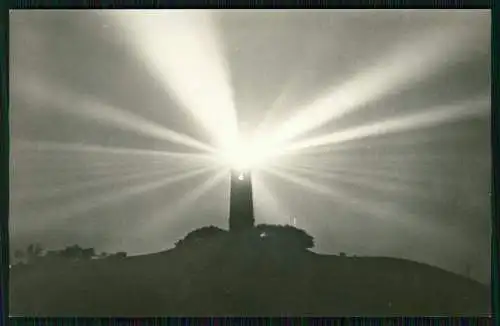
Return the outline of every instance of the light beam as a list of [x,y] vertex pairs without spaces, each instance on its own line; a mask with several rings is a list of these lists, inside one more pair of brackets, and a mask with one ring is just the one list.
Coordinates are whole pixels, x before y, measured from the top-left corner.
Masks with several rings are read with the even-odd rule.
[[174,175],[187,170],[193,170],[184,167],[174,170],[168,170],[164,169],[157,171],[152,171],[148,168],[144,172],[144,167],[141,172],[125,174],[127,173],[117,173],[103,177],[96,178],[92,178],[86,181],[63,186],[50,185],[50,188],[37,189],[33,191],[13,191],[11,194],[11,199],[13,202],[18,201],[25,201],[49,199],[59,196],[75,196],[75,193],[93,191],[112,186],[116,189],[116,187],[129,184],[132,182],[137,182],[143,179],[158,178],[167,175]]
[[303,108],[296,114],[282,124],[273,137],[273,143],[282,143],[323,125],[333,119],[337,119],[347,114],[360,109],[366,104],[389,94],[395,93],[410,84],[416,83],[437,73],[477,49],[474,45],[478,35],[477,29],[467,25],[463,24],[454,24],[427,31],[422,38],[403,44],[398,44],[395,49],[383,56],[381,60],[340,86],[334,88],[326,95],[317,99],[309,105]]
[[294,143],[287,147],[287,151],[295,151],[311,147],[343,143],[348,141],[406,131],[436,126],[454,121],[458,121],[476,116],[486,116],[489,112],[490,101],[486,98],[481,98],[467,103],[437,107],[426,111],[377,123],[364,125],[333,133]]
[[224,147],[227,141],[234,139],[237,134],[237,122],[228,70],[222,51],[222,46],[216,31],[211,12],[202,11],[168,10],[142,11],[130,10],[128,11],[111,11],[107,13],[122,32],[126,33],[126,40],[135,53],[143,60],[151,74],[157,77],[183,107],[189,111],[198,122],[207,129],[214,138],[217,147]]
[[418,216],[405,211],[398,203],[388,201],[386,202],[378,201],[371,198],[358,198],[353,193],[349,193],[343,190],[342,191],[321,185],[306,178],[289,173],[286,168],[274,169],[276,168],[267,168],[265,171],[287,182],[295,184],[310,190],[315,193],[323,195],[337,201],[337,203],[346,207],[353,211],[361,213],[367,218],[373,217],[382,220],[387,220],[392,216],[397,216],[401,218],[397,219],[391,219],[391,223],[400,223],[406,227],[410,225],[416,226],[423,224]]
[[211,189],[217,186],[221,182],[223,181],[229,171],[227,169],[223,169],[199,185],[192,189],[192,191],[186,194],[177,202],[173,205],[170,204],[164,207],[144,224],[142,229],[146,234],[150,234],[152,230],[162,230],[162,229],[167,221],[170,223],[177,218],[193,205],[194,202],[205,194]]
[[206,167],[173,176],[169,176],[160,180],[156,177],[154,181],[151,181],[145,184],[140,184],[130,187],[121,189],[110,194],[106,195],[99,194],[80,202],[55,209],[50,212],[51,215],[55,215],[66,220],[75,218],[79,215],[104,205],[124,200],[129,197],[141,194],[162,188],[191,178],[211,170],[214,168],[212,167]]
[[[291,214],[281,205],[277,197],[271,191],[266,185],[260,176],[254,176],[253,181],[254,190],[255,214],[256,220],[261,216],[271,217],[271,221],[275,224],[281,221],[281,224],[286,224],[289,220]],[[262,211],[262,215],[258,213]],[[262,210],[259,208],[262,207]]]
[[61,152],[74,152],[91,153],[109,155],[118,155],[133,156],[146,157],[150,156],[158,158],[170,159],[203,160],[214,161],[214,156],[209,154],[187,153],[174,152],[154,150],[120,147],[116,147],[79,143],[71,143],[39,140],[35,141],[18,139],[12,139],[11,145],[14,150],[46,151]]
[[61,112],[77,116],[84,119],[93,121],[120,129],[137,133],[141,135],[184,145],[206,152],[214,152],[213,148],[186,135],[173,131],[137,115],[101,102],[89,95],[80,95],[73,92],[67,88],[61,85],[57,85],[45,79],[40,79],[33,75],[26,75],[20,74],[20,80],[15,82],[12,91],[17,96],[23,97],[35,102],[38,108],[42,103],[46,109],[56,109]]

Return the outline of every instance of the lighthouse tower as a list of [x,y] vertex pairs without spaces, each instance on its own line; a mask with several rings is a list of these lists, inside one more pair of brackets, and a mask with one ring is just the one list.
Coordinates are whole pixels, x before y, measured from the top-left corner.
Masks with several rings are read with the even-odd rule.
[[251,172],[249,171],[243,171],[231,170],[230,197],[229,228],[231,232],[237,232],[253,228],[255,220],[254,217]]

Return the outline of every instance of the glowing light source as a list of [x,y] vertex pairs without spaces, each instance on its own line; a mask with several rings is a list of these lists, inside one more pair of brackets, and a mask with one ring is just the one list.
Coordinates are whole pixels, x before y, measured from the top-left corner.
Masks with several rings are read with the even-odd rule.
[[[278,149],[270,146],[266,146],[260,138],[256,138],[250,141],[248,138],[240,137],[239,138],[220,150],[219,157],[228,167],[237,171],[246,171],[251,169],[253,170],[261,168],[268,164],[271,159],[275,159],[280,153]],[[242,180],[240,175],[240,180]]]

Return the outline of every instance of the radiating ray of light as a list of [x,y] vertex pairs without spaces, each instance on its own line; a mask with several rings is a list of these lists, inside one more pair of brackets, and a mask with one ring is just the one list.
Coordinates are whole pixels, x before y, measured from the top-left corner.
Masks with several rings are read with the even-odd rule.
[[[52,193],[64,196],[75,191],[84,190],[87,184],[90,188],[101,187],[98,185],[112,185],[114,181],[119,184],[122,179],[132,178],[133,175],[137,175],[137,179],[142,173],[145,177],[159,173],[175,175],[175,174],[195,169],[202,166],[181,167],[173,168],[168,166],[158,167],[142,166],[144,167],[133,169],[120,171],[115,169],[97,173],[85,169],[72,171],[72,170],[61,173],[53,168],[48,172],[38,169],[24,169],[18,170],[11,174],[13,183],[11,184],[12,188],[11,194],[13,199],[20,197],[27,199],[43,197],[48,198],[52,197]],[[32,177],[21,183],[16,179],[17,175],[21,176],[27,172]]]
[[[448,188],[451,189],[463,189],[463,179],[455,178],[436,179],[435,175],[426,174],[428,170],[424,168],[421,173],[416,176],[410,173],[401,172],[394,169],[374,170],[356,168],[326,169],[319,169],[313,166],[306,168],[287,166],[281,166],[283,170],[312,176],[317,180],[323,178],[335,181],[340,188],[343,185],[352,185],[359,188],[364,191],[372,191],[377,194],[396,196],[391,198],[399,198],[398,203],[405,199],[412,200],[424,200],[430,203],[434,203],[438,204],[442,203],[442,198],[436,195],[436,189]],[[468,207],[472,209],[480,208],[480,205],[465,198],[460,202],[461,207]],[[484,186],[483,191],[486,199],[488,188]]]
[[407,43],[398,45],[369,68],[350,79],[346,83],[334,88],[326,95],[318,98],[309,105],[301,109],[279,127],[273,137],[273,142],[282,143],[323,125],[334,119],[338,119],[346,114],[362,108],[366,103],[374,101],[391,93],[396,93],[401,89],[412,83],[416,83],[442,70],[462,58],[477,50],[474,44],[478,34],[477,29],[470,28],[465,24],[456,24],[451,26],[441,27],[426,31],[420,39],[410,39]]
[[350,185],[358,188],[362,191],[372,191],[376,194],[395,195],[399,198],[405,198],[413,200],[417,199],[438,203],[442,201],[432,190],[436,187],[449,187],[453,188],[460,187],[460,182],[454,178],[442,179],[436,180],[435,176],[425,174],[426,169],[416,177],[410,173],[400,172],[396,169],[390,168],[380,170],[378,167],[373,170],[366,168],[356,168],[348,167],[342,168],[322,169],[312,165],[305,167],[286,165],[279,165],[279,169],[283,171],[287,171],[301,175],[309,175],[318,180],[322,179],[335,180],[337,187],[341,187],[344,185]]
[[291,215],[279,202],[275,194],[271,192],[269,188],[267,187],[263,178],[258,175],[254,175],[252,179],[254,197],[256,212],[256,219],[259,219],[258,212],[258,208],[262,203],[263,209],[269,214],[265,214],[277,217],[270,222],[277,222],[281,221],[283,225],[284,224],[289,224]]
[[215,187],[227,177],[229,173],[229,169],[223,169],[214,175],[201,184],[192,189],[189,193],[186,194],[177,202],[173,206],[170,204],[164,207],[156,214],[145,223],[143,231],[149,234],[153,230],[160,230],[165,227],[164,223],[170,223],[184,213],[189,207],[193,205],[195,201],[207,193],[213,188]]
[[341,193],[330,188],[313,182],[306,178],[291,174],[284,171],[280,167],[280,169],[273,167],[268,166],[261,171],[267,172],[289,182],[293,183],[317,193],[320,194],[331,196],[334,198],[339,198],[351,201],[354,199],[345,198]]
[[413,197],[422,197],[427,198],[428,194],[426,193],[419,193],[415,187],[415,184],[409,184],[401,180],[397,181],[393,180],[398,176],[393,174],[392,178],[382,178],[365,173],[364,175],[357,175],[351,172],[328,172],[298,167],[287,166],[282,168],[289,171],[313,176],[316,178],[324,178],[335,181],[341,184],[350,184],[374,191],[388,193],[392,193],[398,195],[409,194]]
[[153,191],[194,177],[214,169],[213,167],[205,167],[180,174],[160,179],[155,178],[155,180],[144,184],[140,184],[118,190],[106,195],[99,194],[80,202],[51,210],[50,215],[59,217],[59,221],[53,221],[58,222],[63,219],[67,221],[76,217],[81,214],[89,211],[104,205],[124,200],[129,197]]
[[413,226],[417,226],[421,224],[417,216],[405,211],[403,207],[397,203],[393,202],[383,202],[379,200],[375,200],[368,198],[359,198],[353,193],[330,188],[312,181],[307,178],[301,177],[277,168],[267,167],[264,171],[276,176],[285,181],[303,187],[305,192],[308,190],[318,194],[324,195],[334,200],[340,205],[347,207],[351,210],[361,213],[367,218],[371,217],[383,220],[387,220],[395,216],[399,217],[391,220],[392,223],[400,223],[406,227]]
[[[173,171],[204,166],[214,166],[218,163],[214,160],[192,159],[194,160],[182,159],[172,159],[162,156],[159,157],[130,155],[123,157],[123,155],[107,155],[103,153],[85,152],[21,151],[14,150],[10,159],[10,164],[12,180],[17,184],[20,180],[24,180],[28,186],[34,185],[36,180],[63,176],[67,179],[72,180],[79,181],[83,178],[100,178],[107,177],[111,175],[124,175],[139,171],[160,169]],[[19,179],[15,177],[26,173],[33,175],[29,180],[25,178]],[[57,180],[54,179],[52,181],[54,186]]]
[[[333,146],[333,151],[328,155],[309,155],[298,152],[287,160],[281,160],[275,164],[305,168],[320,171],[338,173],[347,173],[349,172],[361,174],[366,173],[375,174],[380,176],[389,177],[399,170],[405,170],[408,164],[417,165],[420,169],[430,167],[436,164],[442,164],[450,161],[450,158],[461,159],[461,155],[450,156],[450,153],[429,155],[410,153],[397,154],[375,153],[357,153],[361,155],[347,155],[340,150],[338,154]],[[479,163],[484,165],[484,161],[479,158],[469,158],[469,160],[473,159]],[[409,174],[408,177],[413,177]]]
[[52,83],[48,80],[38,78],[32,74],[19,74],[19,80],[15,83],[11,89],[14,95],[32,100],[38,105],[42,104],[46,109],[56,109],[62,112],[107,125],[158,139],[180,144],[199,150],[213,152],[213,148],[184,134],[179,133],[144,118],[136,114],[132,113],[102,102],[87,94],[78,94],[59,84]]
[[218,184],[223,181],[224,178],[228,176],[229,170],[224,169],[208,180],[199,186],[195,188],[190,192],[182,197],[176,205],[179,208],[175,210],[183,210],[188,206],[192,204],[199,198],[207,192]]
[[[453,234],[455,228],[460,226],[460,224],[452,225],[445,219],[433,219],[432,221],[422,216],[420,212],[408,211],[401,200],[401,196],[414,200],[418,197],[429,202],[434,201],[437,203],[442,202],[441,198],[428,193],[425,188],[421,188],[422,184],[432,184],[433,182],[429,176],[429,180],[423,181],[419,179],[415,179],[407,181],[391,182],[375,177],[370,179],[370,171],[365,171],[362,175],[353,177],[352,175],[323,173],[318,171],[281,166],[278,171],[286,173],[286,177],[291,181],[290,175],[300,182],[308,178],[296,177],[294,173],[306,174],[312,176],[316,179],[326,178],[327,179],[334,179],[338,181],[337,187],[341,188],[343,184],[347,184],[358,185],[363,191],[370,190],[375,194],[382,192],[395,193],[400,199],[396,201],[394,198],[385,200],[381,200],[371,196],[357,199],[359,204],[349,203],[351,209],[358,212],[365,214],[366,217],[373,217],[399,224],[408,229],[415,229],[420,235],[424,233],[435,236],[438,234]],[[350,191],[348,192],[344,190],[346,196],[350,198],[356,196],[356,191]],[[449,187],[456,187],[455,180],[449,180]],[[311,181],[310,183],[316,187],[317,183]],[[467,204],[461,208],[466,210]],[[343,202],[337,201],[342,204]]]
[[272,119],[276,117],[278,114],[280,107],[283,106],[286,99],[288,95],[297,85],[300,81],[301,75],[299,74],[295,74],[287,81],[283,87],[282,91],[280,93],[271,104],[269,108],[265,113],[263,118],[257,126],[255,133],[258,134],[263,133],[271,127],[271,123]]
[[233,94],[227,66],[222,52],[222,45],[213,22],[212,13],[207,11],[162,10],[148,11],[128,10],[130,11],[111,11],[107,13],[108,17],[117,24],[124,33],[131,47],[145,63],[151,73],[159,79],[170,91],[181,105],[192,113],[194,117],[208,130],[215,139],[217,147],[224,147],[227,142],[235,139],[237,132],[237,123],[236,112],[233,101]]
[[287,149],[294,151],[310,147],[335,144],[342,143],[348,141],[389,134],[414,130],[424,128],[433,127],[473,117],[487,116],[489,113],[490,100],[485,98],[481,98],[462,104],[442,106],[422,112],[381,122],[364,125],[337,132],[330,134],[292,143]]
[[[341,152],[341,155],[334,156],[335,152],[328,156],[320,156],[294,155],[292,159],[279,163],[285,165],[302,167],[320,171],[331,172],[349,172],[361,174],[366,173],[387,177],[398,171],[405,171],[410,163],[414,169],[425,169],[436,164],[447,164],[454,160],[463,159],[463,154],[452,155],[448,153],[437,153],[432,155],[416,154],[415,153],[389,154],[379,153],[358,155],[347,155]],[[483,166],[489,166],[488,162],[478,157],[467,157],[468,162],[473,161]],[[413,177],[409,174],[408,177]]]
[[148,169],[138,172],[130,174],[122,173],[118,175],[109,175],[105,177],[95,178],[91,178],[85,182],[73,183],[73,182],[68,185],[57,186],[53,185],[47,185],[51,188],[36,189],[31,191],[25,191],[11,192],[11,201],[21,201],[25,202],[33,200],[39,200],[48,199],[59,196],[74,196],[74,194],[83,191],[92,191],[111,186],[118,187],[122,184],[127,184],[131,182],[137,182],[145,178],[156,178],[168,175],[174,175],[187,170],[192,170],[185,167],[180,168],[171,170],[163,169],[159,171],[152,171]]
[[346,178],[354,177],[355,178],[365,178],[380,182],[402,182],[415,184],[420,183],[425,183],[433,180],[431,175],[428,179],[423,179],[423,176],[416,177],[410,174],[404,173],[399,173],[393,166],[381,167],[378,165],[375,167],[368,165],[364,167],[355,167],[351,166],[343,167],[329,167],[313,164],[298,164],[294,165],[286,164],[279,167],[291,169],[314,172],[319,176],[328,175],[336,175],[343,176]]
[[[421,139],[423,134],[419,134],[417,138],[413,137],[395,138],[391,138],[391,141],[388,142],[384,141],[383,145],[379,142],[374,144],[367,142],[352,142],[338,143],[333,146],[310,147],[302,149],[300,153],[296,153],[293,157],[302,157],[306,156],[315,157],[321,156],[325,154],[342,153],[342,155],[356,155],[357,153],[364,152],[378,148],[390,149],[394,151],[399,148],[406,148],[410,146],[429,144],[436,142],[436,137],[430,133],[426,134],[427,139]],[[441,137],[439,141],[447,140],[448,141],[452,140],[455,141],[464,139],[459,139],[460,135],[451,136],[447,134]],[[461,137],[467,137],[464,133]],[[453,132],[458,133],[458,129]]]
[[[450,226],[443,220],[436,219],[431,221],[423,219],[420,215],[413,212],[409,212],[401,203],[393,200],[382,200],[369,197],[359,198],[354,191],[335,191],[329,187],[325,187],[315,182],[311,181],[307,178],[301,177],[287,171],[288,169],[282,167],[278,169],[266,169],[265,171],[281,178],[282,180],[303,186],[312,191],[329,197],[336,200],[338,204],[347,207],[352,211],[363,214],[367,218],[375,218],[395,224],[399,224],[406,229],[417,229],[419,233],[436,234],[436,232],[443,233],[451,231]],[[412,196],[419,193],[413,192]],[[444,227],[447,231],[443,230]]]
[[44,151],[67,152],[77,152],[100,153],[108,155],[154,156],[159,157],[181,159],[203,159],[213,161],[214,159],[212,155],[206,154],[184,153],[179,153],[166,151],[152,150],[138,149],[118,147],[112,147],[97,145],[92,145],[80,143],[70,143],[50,141],[38,141],[20,140],[12,139],[12,148],[16,150]]

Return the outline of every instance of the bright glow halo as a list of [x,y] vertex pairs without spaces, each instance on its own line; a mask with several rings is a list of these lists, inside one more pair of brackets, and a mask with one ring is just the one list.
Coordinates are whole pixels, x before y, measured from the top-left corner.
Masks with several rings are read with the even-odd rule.
[[221,149],[219,153],[219,159],[232,170],[243,171],[253,170],[265,167],[269,163],[278,156],[280,152],[271,146],[267,146],[261,138],[257,137],[252,139],[240,135],[236,140],[228,143],[226,147]]

